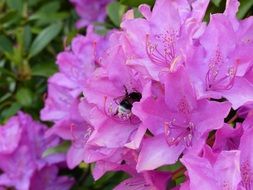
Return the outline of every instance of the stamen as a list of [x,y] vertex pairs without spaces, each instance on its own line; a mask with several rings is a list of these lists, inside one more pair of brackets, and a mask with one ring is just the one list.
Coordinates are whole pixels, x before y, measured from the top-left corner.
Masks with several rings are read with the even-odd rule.
[[[151,42],[149,34],[147,34],[146,39],[146,51],[151,61],[152,61],[156,64],[162,66],[169,66],[170,69],[173,62],[173,68],[176,62],[177,64],[178,59],[175,55],[175,47],[174,49],[175,44],[176,36],[175,32],[171,32],[170,34],[167,30],[166,34],[158,34],[154,36],[158,43],[153,44]],[[161,44],[160,46],[158,45]]]
[[126,189],[126,190],[130,189],[128,190],[132,190],[133,188],[133,187],[137,189],[141,188],[142,189],[144,187],[151,187],[151,185],[146,183],[144,180],[138,178],[138,179],[135,180],[137,181],[128,181],[124,183],[127,188]]
[[165,134],[166,140],[169,146],[173,146],[174,145],[176,146],[183,140],[186,146],[188,147],[192,146],[192,141],[194,129],[194,124],[191,122],[186,123],[186,125],[181,125],[176,123],[176,119],[173,119],[173,120],[169,122],[165,122],[164,125]]
[[233,86],[238,64],[237,63],[233,66],[228,67],[227,71],[226,73],[222,73],[220,68],[225,65],[224,64],[224,63],[222,55],[220,51],[218,50],[217,50],[214,58],[211,59],[209,65],[209,69],[206,75],[205,81],[206,83],[206,90],[216,90],[214,91],[223,90],[228,90],[232,88]]
[[107,117],[111,117],[116,114],[113,112],[113,106],[111,102],[107,111],[106,109],[107,97],[108,96],[104,96],[104,103],[103,108],[104,106],[104,111],[105,115],[109,116]]
[[171,72],[175,71],[176,66],[179,62],[181,60],[181,56],[178,56],[174,58],[171,63],[170,68],[170,72]]
[[207,90],[228,90],[232,88],[234,83],[235,75],[235,68],[230,67],[228,70],[228,73],[224,76],[218,79],[218,70],[217,72],[216,70],[217,74],[214,74],[214,70],[213,72],[210,68],[206,76],[206,82]]

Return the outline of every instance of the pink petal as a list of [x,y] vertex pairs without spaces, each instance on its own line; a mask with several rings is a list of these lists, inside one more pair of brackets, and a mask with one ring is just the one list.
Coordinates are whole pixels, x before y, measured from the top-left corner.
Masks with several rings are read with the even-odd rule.
[[177,146],[173,146],[169,147],[163,135],[159,135],[159,136],[152,137],[144,140],[143,143],[140,154],[138,158],[137,169],[138,172],[145,170],[152,170],[166,164],[174,164],[177,160],[179,156],[182,152],[184,149],[184,147],[181,143]]

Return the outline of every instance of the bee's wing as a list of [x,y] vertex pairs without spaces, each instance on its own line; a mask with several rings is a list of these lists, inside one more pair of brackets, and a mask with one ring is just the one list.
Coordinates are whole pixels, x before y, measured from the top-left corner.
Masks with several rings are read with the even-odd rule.
[[125,98],[126,98],[125,94],[124,96],[120,96],[113,99],[116,104],[119,105],[121,101]]

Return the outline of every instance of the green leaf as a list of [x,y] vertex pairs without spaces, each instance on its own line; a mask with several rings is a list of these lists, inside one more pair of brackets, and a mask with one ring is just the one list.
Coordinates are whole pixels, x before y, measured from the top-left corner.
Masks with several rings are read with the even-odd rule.
[[181,177],[180,177],[175,180],[176,184],[177,185],[178,185],[184,182],[185,181],[185,177],[183,176]]
[[23,0],[7,0],[7,5],[12,9],[14,9],[20,12],[21,13],[23,9]]
[[13,10],[9,10],[8,12],[1,15],[0,18],[0,23],[2,24],[11,20],[17,16],[17,11]]
[[168,165],[162,166],[157,169],[160,171],[174,171],[178,169],[183,165],[178,161],[177,163],[176,161],[176,163],[172,165]]
[[66,150],[68,150],[70,146],[70,142],[66,141],[62,143],[57,146],[49,148],[44,152],[43,151],[42,157],[46,157],[53,154],[58,153],[64,153],[68,151]]
[[65,12],[60,12],[58,13],[37,13],[33,15],[32,14],[29,18],[29,20],[38,20],[40,23],[45,24],[43,23],[48,23],[57,21],[65,19],[68,17],[69,17],[69,13]]
[[[0,97],[0,103],[1,103],[5,101],[12,96],[12,93],[9,92]],[[1,106],[0,105],[0,107],[1,107]]]
[[212,0],[213,4],[217,7],[219,7],[222,0]]
[[46,63],[36,64],[36,65],[32,67],[32,76],[37,76],[48,77],[52,75],[57,71],[57,67],[55,63],[51,62]]
[[16,79],[16,77],[14,73],[8,70],[3,67],[0,67],[0,71],[1,75],[2,73],[7,75],[15,79]]
[[30,6],[34,6],[38,5],[39,1],[40,2],[45,0],[28,0],[28,5]]
[[52,13],[57,12],[60,8],[60,1],[52,1],[54,2],[50,2],[44,5],[40,8],[38,12],[43,13],[41,12],[46,13]]
[[241,0],[240,3],[239,12],[238,10],[237,16],[239,19],[243,19],[246,15],[249,10],[250,10],[253,5],[253,0]]
[[[127,178],[127,175],[123,172],[116,172],[118,173],[112,172],[108,172],[104,175],[98,180],[96,182],[94,185],[95,189],[98,189],[109,190],[113,189],[112,186],[114,183],[114,186],[120,182],[118,181],[122,181]],[[110,184],[108,184],[108,181],[110,181]],[[107,186],[108,188],[105,187]]]
[[141,4],[147,4],[151,6],[153,6],[155,2],[155,0],[120,0],[120,3],[131,7],[137,7]]
[[6,36],[2,35],[0,35],[0,51],[6,52],[10,52],[9,53],[13,51],[12,43],[11,42]]
[[22,106],[27,107],[31,106],[33,101],[32,102],[33,98],[33,94],[31,90],[27,88],[21,88],[17,90],[16,96],[17,102],[21,104]]
[[134,18],[142,18],[143,16],[139,10],[137,9],[139,8],[133,8],[134,14]]
[[32,36],[31,29],[32,28],[28,25],[24,27],[24,32],[23,30],[24,34],[23,32],[24,41],[24,45],[26,52],[28,50],[31,42]]
[[69,32],[66,37],[66,43],[65,41],[66,45],[67,46],[71,45],[72,39],[77,35],[78,31],[76,30],[72,30],[74,31]]
[[1,114],[1,119],[7,119],[12,116],[16,114],[21,107],[21,105],[19,103],[15,102],[11,104],[12,105],[2,111]]
[[113,23],[114,25],[115,23],[115,26],[119,27],[121,22],[122,16],[124,13],[126,9],[127,8],[123,5],[122,5],[118,2],[114,2],[110,3],[107,7],[107,13],[110,19]]
[[60,32],[62,27],[62,23],[56,23],[58,24],[53,24],[43,30],[42,31],[35,39],[32,44],[30,48],[29,54],[29,58],[30,58],[34,56],[44,49]]

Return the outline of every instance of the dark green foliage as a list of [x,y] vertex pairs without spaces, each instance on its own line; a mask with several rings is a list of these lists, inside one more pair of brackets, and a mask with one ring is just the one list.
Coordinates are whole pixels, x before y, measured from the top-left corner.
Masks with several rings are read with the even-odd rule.
[[64,49],[63,44],[64,37],[73,37],[77,32],[74,26],[77,17],[72,7],[68,1],[56,0],[53,1],[49,0],[1,0],[0,3],[0,122],[2,123],[9,117],[13,115],[20,109],[31,114],[36,118],[39,118],[39,111],[43,105],[43,96],[46,92],[46,86],[47,78],[53,74],[57,69],[55,62],[56,54]]

